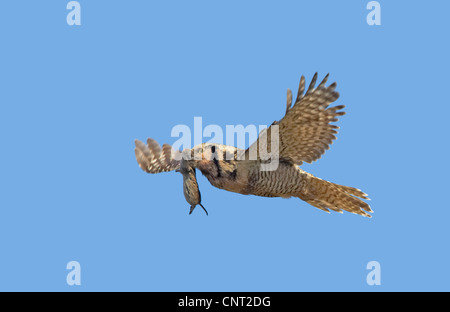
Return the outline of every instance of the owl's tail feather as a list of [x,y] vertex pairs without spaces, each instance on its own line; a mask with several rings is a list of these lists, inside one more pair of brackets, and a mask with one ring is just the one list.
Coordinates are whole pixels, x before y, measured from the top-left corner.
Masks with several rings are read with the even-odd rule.
[[341,213],[345,210],[352,213],[357,214],[371,218],[369,213],[373,212],[369,204],[368,204],[361,199],[370,200],[366,194],[360,190],[355,188],[341,185],[326,181],[308,174],[307,181],[299,197],[314,206],[329,213],[329,209]]

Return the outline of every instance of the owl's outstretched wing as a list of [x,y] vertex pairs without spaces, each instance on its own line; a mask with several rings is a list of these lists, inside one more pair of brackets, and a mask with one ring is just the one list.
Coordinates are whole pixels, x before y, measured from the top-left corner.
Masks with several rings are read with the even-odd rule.
[[173,150],[171,146],[165,143],[162,147],[154,140],[148,137],[147,141],[147,145],[139,140],[135,140],[135,151],[136,159],[141,169],[149,173],[155,173],[166,172],[174,170],[179,169],[181,160],[181,152]]
[[[250,149],[258,149],[258,146],[262,144],[267,145],[266,149],[270,152],[272,145],[272,132],[274,125],[278,126],[279,139],[278,144],[278,149],[279,157],[288,159],[297,164],[300,165],[304,162],[310,163],[320,158],[325,152],[336,138],[338,126],[333,125],[330,123],[338,121],[338,117],[346,114],[340,110],[345,107],[342,105],[331,107],[328,106],[339,98],[339,93],[335,91],[336,83],[325,87],[329,74],[327,74],[321,83],[316,88],[317,74],[316,72],[305,94],[303,95],[305,88],[305,79],[303,75],[300,80],[299,89],[295,103],[291,108],[292,100],[292,93],[288,88],[286,112],[285,116],[279,121],[274,123],[267,129],[260,133],[258,140],[245,152],[248,158]],[[262,140],[268,141],[264,144]]]

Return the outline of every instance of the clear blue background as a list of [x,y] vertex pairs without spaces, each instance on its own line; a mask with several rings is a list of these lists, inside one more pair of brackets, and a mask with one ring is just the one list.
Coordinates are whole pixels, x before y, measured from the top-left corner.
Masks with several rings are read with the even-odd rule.
[[[449,44],[448,1],[381,1],[381,26],[368,26],[365,1],[81,1],[81,26],[66,25],[66,1],[48,1],[2,1],[0,8],[0,290],[113,291],[377,291],[450,290],[449,218],[448,185]],[[341,132],[330,150],[319,161],[303,168],[324,179],[360,188],[369,194],[374,212],[372,220],[351,214],[325,213],[297,199],[272,199],[239,195],[214,188],[199,174],[203,203],[210,213],[208,218],[199,208],[190,216],[183,196],[181,176],[175,172],[149,176],[139,169],[134,156],[134,139],[154,138],[160,142],[174,143],[170,129],[179,123],[193,127],[193,116],[202,116],[204,125],[268,124],[284,115],[286,88],[296,89],[302,73],[310,80],[316,70],[322,77],[330,71],[330,81],[337,81],[341,96],[337,103],[346,105],[347,115],[340,119]],[[81,287],[66,285],[67,264],[72,259],[81,263]],[[381,286],[366,285],[367,264],[371,260],[381,263]]]

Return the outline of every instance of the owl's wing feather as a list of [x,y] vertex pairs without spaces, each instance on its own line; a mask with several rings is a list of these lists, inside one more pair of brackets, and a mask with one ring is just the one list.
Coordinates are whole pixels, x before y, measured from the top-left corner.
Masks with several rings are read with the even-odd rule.
[[180,165],[180,156],[181,152],[173,150],[171,146],[167,144],[163,144],[162,149],[160,146],[154,139],[148,138],[146,144],[138,140],[135,140],[135,151],[136,159],[141,169],[149,173],[155,173],[166,172],[174,170],[179,169]]
[[305,86],[305,79],[303,75],[300,80],[298,92],[295,104],[291,107],[292,94],[288,88],[287,98],[286,115],[279,121],[272,124],[264,133],[260,133],[257,141],[247,150],[246,155],[248,158],[250,148],[257,148],[261,144],[260,140],[267,140],[267,148],[269,152],[272,146],[271,137],[271,133],[274,125],[278,125],[279,137],[279,157],[289,159],[296,164],[300,165],[304,162],[310,163],[320,158],[334,141],[336,137],[338,127],[330,123],[338,121],[338,116],[342,116],[346,112],[339,111],[345,107],[342,105],[331,107],[328,106],[339,98],[339,93],[335,91],[336,83],[331,84],[327,88],[325,85],[329,75],[326,75],[322,82],[316,88],[317,74],[316,72],[304,96]]

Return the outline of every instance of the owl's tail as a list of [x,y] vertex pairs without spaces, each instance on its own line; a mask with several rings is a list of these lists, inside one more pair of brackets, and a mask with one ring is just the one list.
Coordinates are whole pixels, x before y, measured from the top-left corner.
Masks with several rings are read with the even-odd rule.
[[355,188],[341,185],[326,181],[307,173],[306,181],[299,197],[303,200],[316,207],[329,213],[329,209],[340,213],[344,210],[356,214],[362,215],[370,218],[372,216],[369,213],[373,212],[369,205],[361,199],[370,200],[367,195],[360,190]]

